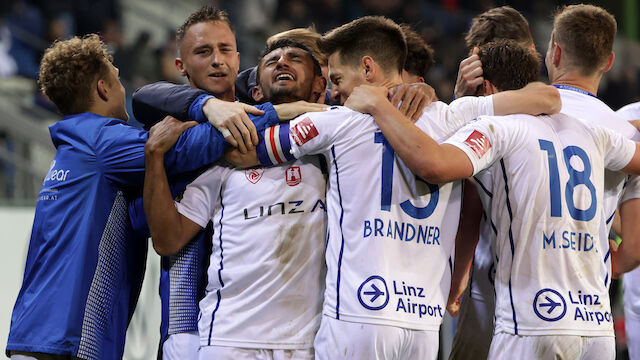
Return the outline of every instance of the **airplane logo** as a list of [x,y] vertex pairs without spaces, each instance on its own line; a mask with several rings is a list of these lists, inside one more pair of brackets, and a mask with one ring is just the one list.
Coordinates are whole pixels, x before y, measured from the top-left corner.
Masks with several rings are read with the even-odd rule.
[[548,288],[546,288],[539,291],[536,295],[533,304],[534,311],[540,319],[551,322],[559,320],[565,316],[567,309],[566,301],[558,291]]
[[389,291],[385,280],[380,276],[374,275],[365,280],[360,286],[358,290],[358,299],[360,303],[365,309],[377,311],[385,308],[389,301]]

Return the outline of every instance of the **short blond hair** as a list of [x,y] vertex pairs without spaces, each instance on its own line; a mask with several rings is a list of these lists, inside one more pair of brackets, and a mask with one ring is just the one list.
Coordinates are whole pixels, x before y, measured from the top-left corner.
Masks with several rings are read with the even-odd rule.
[[311,52],[316,59],[317,59],[321,66],[328,66],[328,60],[325,54],[320,49],[318,43],[322,36],[314,30],[316,29],[312,26],[307,28],[297,28],[278,33],[268,38],[266,42],[266,46],[267,48],[271,47],[273,43],[283,39],[293,40],[306,46]]
[[91,89],[98,79],[107,79],[109,73],[108,62],[112,62],[113,58],[108,53],[105,45],[96,34],[90,34],[82,38],[76,37],[63,41],[56,41],[45,52],[40,64],[39,83],[41,88],[47,96],[56,106],[63,115],[75,114],[87,111],[91,105]]

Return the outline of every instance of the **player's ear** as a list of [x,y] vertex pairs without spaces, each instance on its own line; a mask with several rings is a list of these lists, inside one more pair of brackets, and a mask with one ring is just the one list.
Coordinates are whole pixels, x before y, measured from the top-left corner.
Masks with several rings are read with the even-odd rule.
[[96,84],[96,90],[98,95],[100,99],[106,102],[109,99],[107,85],[106,80],[102,79],[99,79]]
[[553,65],[556,67],[558,67],[560,63],[560,61],[562,54],[562,50],[559,44],[555,42],[553,44]]
[[263,102],[264,98],[264,96],[261,89],[259,85],[255,85],[251,90],[251,95],[254,100],[255,101],[259,103]]
[[324,100],[324,96],[326,89],[327,83],[326,79],[322,76],[315,76],[313,81],[312,88],[313,97],[317,102],[319,98],[322,97],[323,102]]
[[177,69],[180,73],[181,75],[186,77],[187,75],[185,68],[184,69],[184,64],[181,58],[176,58],[175,61],[175,65]]
[[361,61],[361,66],[363,67],[364,71],[365,78],[368,82],[372,82],[373,81],[376,74],[375,63],[375,61],[369,56],[364,56]]
[[604,73],[605,72],[609,71],[612,66],[613,62],[614,62],[615,56],[614,52],[612,51],[607,63],[607,64],[604,69]]

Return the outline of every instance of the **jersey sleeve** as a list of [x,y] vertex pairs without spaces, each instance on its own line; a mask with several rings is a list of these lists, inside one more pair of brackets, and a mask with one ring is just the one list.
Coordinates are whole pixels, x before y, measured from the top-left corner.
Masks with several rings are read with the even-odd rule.
[[596,125],[592,125],[592,129],[596,132],[597,137],[603,147],[605,167],[610,170],[616,171],[621,169],[628,165],[635,153],[636,147],[635,142],[626,138],[620,134],[607,128]]
[[136,119],[145,125],[146,130],[156,123],[162,120],[165,116],[170,115],[180,120],[185,121],[189,118],[192,106],[195,102],[200,102],[200,107],[210,96],[204,90],[193,88],[187,85],[178,85],[165,82],[159,82],[146,85],[135,91],[132,97],[132,105],[133,113]]
[[[101,129],[96,146],[96,153],[99,158],[104,173],[107,179],[123,186],[139,186],[143,185],[145,164],[144,158],[145,154],[145,145],[148,138],[148,132],[136,129],[120,120],[108,124]],[[220,133],[208,123],[187,129],[180,137],[174,146],[165,154],[164,161],[165,168],[169,177],[198,169],[214,162],[222,156],[228,145]]]
[[213,166],[203,173],[187,186],[180,200],[175,202],[178,212],[203,228],[205,228],[207,224],[214,215],[219,203],[221,186],[227,169],[219,166]]
[[473,120],[480,116],[494,116],[493,95],[481,97],[466,96],[458,99],[452,102],[448,107],[445,114],[445,118],[447,137],[451,136],[458,130]]
[[489,118],[480,117],[477,121],[472,122],[459,130],[452,136],[443,143],[455,146],[463,151],[470,160],[473,166],[473,176],[490,166],[497,160],[504,156],[503,145],[498,139],[504,138],[506,132],[502,127],[500,123]]
[[259,161],[264,166],[272,166],[299,158],[305,155],[318,154],[330,149],[347,124],[355,118],[364,115],[342,107],[334,107],[326,111],[303,114],[289,123],[277,125],[266,129],[259,133],[260,142],[256,149]]

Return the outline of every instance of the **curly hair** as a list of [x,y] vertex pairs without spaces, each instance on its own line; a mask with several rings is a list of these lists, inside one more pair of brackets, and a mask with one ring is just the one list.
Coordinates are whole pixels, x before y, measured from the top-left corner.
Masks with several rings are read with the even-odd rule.
[[40,64],[39,85],[48,98],[54,103],[62,115],[69,115],[87,111],[91,105],[91,89],[98,79],[108,79],[109,70],[107,62],[112,62],[113,58],[108,53],[105,45],[96,34],[91,34],[81,38],[77,37],[64,41],[56,41],[45,52]]

